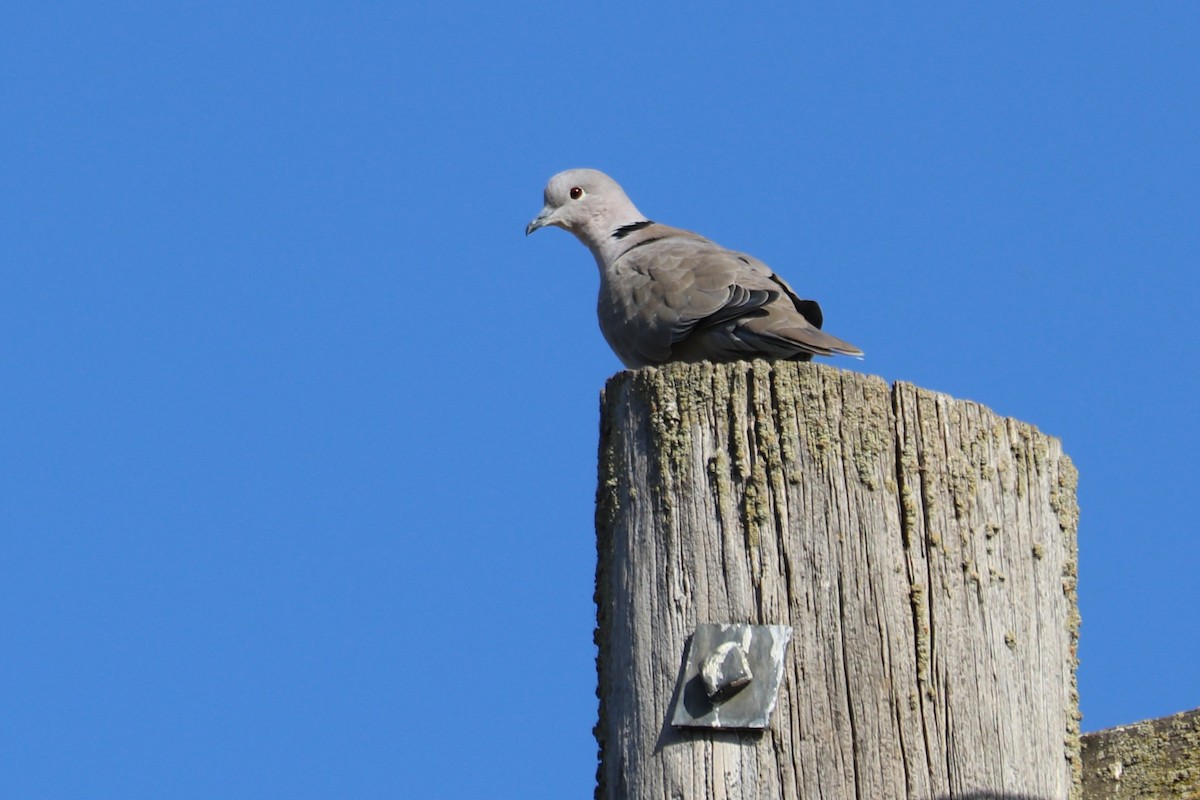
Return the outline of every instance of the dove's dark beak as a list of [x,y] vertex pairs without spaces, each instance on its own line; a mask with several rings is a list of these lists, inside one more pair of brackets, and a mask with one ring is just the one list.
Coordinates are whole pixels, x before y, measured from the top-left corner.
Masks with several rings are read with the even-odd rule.
[[549,224],[552,211],[551,207],[547,206],[527,225],[525,231],[527,236],[536,230]]

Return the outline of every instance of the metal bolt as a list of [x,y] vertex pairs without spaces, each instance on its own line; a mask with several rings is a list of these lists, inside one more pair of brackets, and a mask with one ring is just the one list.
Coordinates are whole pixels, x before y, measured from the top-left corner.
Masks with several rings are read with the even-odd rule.
[[740,643],[732,641],[723,643],[714,649],[702,662],[700,672],[707,696],[714,705],[719,704],[735,694],[749,684],[753,678],[746,651]]

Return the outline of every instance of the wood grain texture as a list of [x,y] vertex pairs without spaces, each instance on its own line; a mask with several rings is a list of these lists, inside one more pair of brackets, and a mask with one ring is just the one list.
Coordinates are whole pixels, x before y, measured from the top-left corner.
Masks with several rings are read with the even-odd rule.
[[1082,736],[1083,800],[1194,800],[1200,797],[1200,709],[1171,716],[1086,734]]
[[[973,403],[823,365],[757,362],[721,365],[679,364],[617,374],[603,396],[597,514],[597,591],[599,798],[1068,798],[1079,783],[1078,720],[1074,675],[1078,622],[1075,593],[1076,473],[1057,440]],[[677,730],[668,724],[688,637],[699,622],[783,624],[794,627],[783,688],[768,731],[750,732]]]

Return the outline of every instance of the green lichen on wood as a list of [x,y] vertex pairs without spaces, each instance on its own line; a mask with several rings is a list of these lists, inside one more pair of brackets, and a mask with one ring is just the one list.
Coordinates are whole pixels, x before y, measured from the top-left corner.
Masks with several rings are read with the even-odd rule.
[[738,406],[738,398],[746,397],[744,375],[738,374],[730,385],[727,399],[729,425],[729,448],[731,455],[733,469],[738,480],[745,480],[750,477],[751,469],[750,447],[746,432],[740,422],[745,417],[746,409]]
[[945,555],[948,551],[944,544],[941,533],[936,530],[929,529],[926,534],[931,550],[931,556],[933,551],[940,551]]
[[717,450],[707,463],[707,471],[719,517],[722,520],[728,519],[734,506],[732,499],[733,490],[729,474],[729,459],[727,453],[722,450]]
[[928,678],[931,664],[931,632],[928,620],[928,612],[926,607],[925,586],[918,583],[911,583],[909,590],[909,596],[914,625],[914,631],[918,687],[923,691],[928,699],[935,699],[934,687]]
[[643,386],[647,393],[643,395],[650,408],[650,422],[654,445],[653,450],[660,456],[659,470],[666,484],[672,485],[676,475],[684,471],[691,448],[691,429],[694,418],[691,405],[699,399],[684,387],[677,384],[679,376],[678,371],[646,370],[647,382]]
[[777,369],[772,372],[772,391],[773,409],[779,433],[780,454],[788,482],[794,484],[802,482],[803,477],[798,468],[798,453],[797,446],[800,442],[799,425],[796,411],[797,399],[802,390],[801,374],[793,370]]
[[1027,426],[1032,440],[1032,451],[1034,459],[1034,467],[1038,473],[1043,473],[1047,466],[1049,459],[1049,446],[1048,437],[1044,436],[1034,426]]
[[904,480],[900,488],[899,496],[900,500],[902,543],[906,550],[912,546],[913,534],[917,530],[919,509],[915,494],[908,480]]
[[829,409],[826,403],[824,388],[820,380],[811,380],[800,381],[796,395],[799,411],[799,434],[811,459],[820,463],[835,444],[828,418]]
[[1191,800],[1200,796],[1200,709],[1171,716],[1087,734],[1082,736],[1082,799],[1088,800]]
[[779,435],[776,428],[774,392],[771,383],[771,372],[759,372],[759,364],[764,362],[755,362],[754,377],[751,394],[752,427],[754,432],[756,449],[760,457],[757,461],[764,466],[766,471],[779,476],[783,469],[783,457]]
[[1070,673],[1070,710],[1066,735],[1068,754],[1075,779],[1074,786],[1079,787],[1082,770],[1079,700],[1077,673],[1079,660],[1078,651],[1081,621],[1078,602],[1078,541],[1077,534],[1079,511],[1076,493],[1078,482],[1078,472],[1069,457],[1062,455],[1058,458],[1056,486],[1052,493],[1050,502],[1063,535],[1064,557],[1062,573],[1062,584],[1064,595],[1068,600],[1068,617],[1066,621],[1070,639],[1069,650],[1072,663]]
[[1013,420],[1005,420],[1006,426],[1006,431],[1009,441],[1010,455],[1013,466],[1013,488],[1018,498],[1023,498],[1027,495],[1029,478],[1028,473],[1030,467],[1030,455],[1028,447],[1027,427]]
[[748,548],[752,551],[757,549],[761,540],[761,527],[768,521],[767,504],[762,497],[762,490],[758,483],[751,482],[745,488],[743,496],[742,515],[745,536]]
[[653,473],[650,477],[651,488],[656,506],[668,521],[674,516],[674,498],[678,493],[679,478],[686,473],[691,445],[689,410],[692,402],[687,392],[679,392],[675,384],[676,370],[651,368],[633,372],[632,384],[638,399],[646,409],[650,452],[654,454]]
[[1058,477],[1055,488],[1051,496],[1051,507],[1056,513],[1060,528],[1070,538],[1074,538],[1077,533],[1079,518],[1079,508],[1077,500],[1078,472],[1070,458],[1064,455],[1060,458],[1058,468]]
[[862,394],[862,402],[856,404],[847,410],[842,421],[843,431],[848,427],[857,432],[854,439],[843,438],[844,445],[860,482],[870,491],[877,490],[880,486],[882,456],[894,447],[894,426],[890,411],[891,405],[887,398],[889,391],[887,386],[881,382],[861,382],[856,388],[842,375],[842,389],[847,395],[858,389]]

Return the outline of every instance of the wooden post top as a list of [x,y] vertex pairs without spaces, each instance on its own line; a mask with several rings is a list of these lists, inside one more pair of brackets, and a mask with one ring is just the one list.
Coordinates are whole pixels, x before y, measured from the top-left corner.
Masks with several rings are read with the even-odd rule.
[[[1057,799],[1078,796],[1079,721],[1074,672],[1078,631],[1076,596],[1077,473],[1056,439],[978,404],[818,363],[760,362],[680,364],[620,373],[609,380],[603,395],[596,523],[600,765],[598,798],[920,798],[1002,796]],[[793,629],[779,699],[765,733],[676,728],[668,716],[681,679],[687,642],[699,623],[786,625]]]

